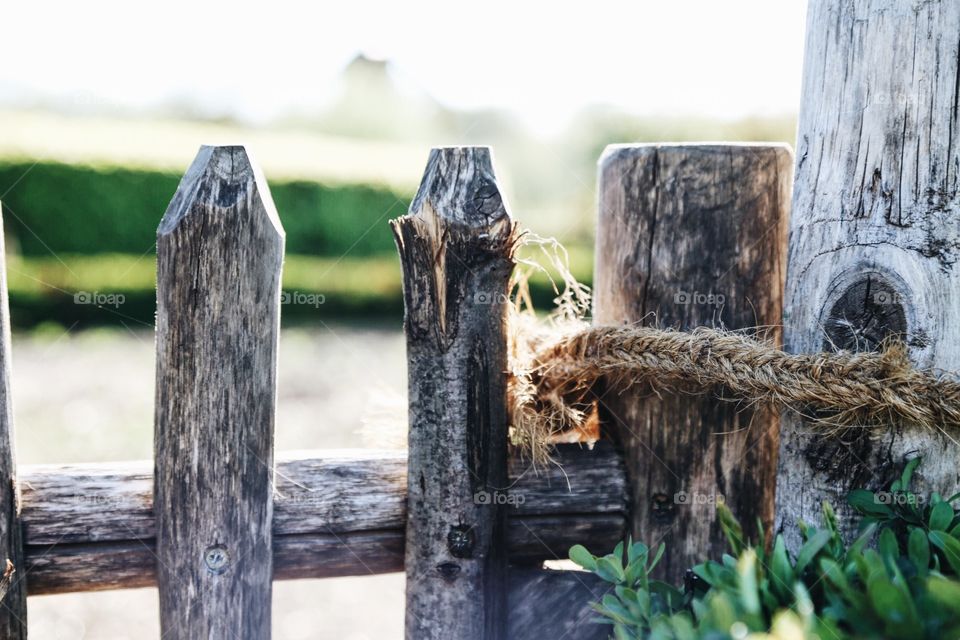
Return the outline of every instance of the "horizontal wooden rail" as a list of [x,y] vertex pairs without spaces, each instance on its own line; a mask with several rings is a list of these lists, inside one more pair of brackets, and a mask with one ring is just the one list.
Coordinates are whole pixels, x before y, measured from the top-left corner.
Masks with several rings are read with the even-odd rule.
[[[156,584],[155,528],[151,462],[22,466],[20,473],[28,590],[31,595],[152,586]],[[406,512],[406,453],[401,450],[343,450],[295,453],[277,457],[273,525],[274,579],[318,578],[403,571]],[[498,500],[508,505],[508,541],[510,561],[518,565],[565,557],[570,546],[579,543],[600,551],[611,549],[625,531],[626,487],[622,459],[608,443],[599,443],[592,451],[571,444],[560,447],[557,457],[563,468],[554,466],[534,474],[521,460],[510,460],[510,487],[493,495],[477,495],[478,500]]]

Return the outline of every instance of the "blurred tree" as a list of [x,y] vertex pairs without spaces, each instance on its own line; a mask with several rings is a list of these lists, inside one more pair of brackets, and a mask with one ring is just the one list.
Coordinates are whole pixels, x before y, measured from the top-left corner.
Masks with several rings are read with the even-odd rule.
[[319,130],[339,135],[376,139],[394,139],[415,140],[437,134],[438,125],[446,120],[447,111],[425,92],[410,83],[400,82],[390,63],[385,60],[374,59],[360,53],[346,67],[341,76],[335,99],[317,118],[316,125]]

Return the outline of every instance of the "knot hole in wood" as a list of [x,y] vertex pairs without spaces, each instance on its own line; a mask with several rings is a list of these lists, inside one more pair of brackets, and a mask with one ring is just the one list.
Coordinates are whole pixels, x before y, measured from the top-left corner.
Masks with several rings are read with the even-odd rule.
[[885,340],[893,338],[905,340],[907,335],[907,313],[905,307],[910,297],[891,280],[876,272],[862,275],[847,286],[831,305],[824,324],[824,351],[844,350],[854,352],[877,351]]

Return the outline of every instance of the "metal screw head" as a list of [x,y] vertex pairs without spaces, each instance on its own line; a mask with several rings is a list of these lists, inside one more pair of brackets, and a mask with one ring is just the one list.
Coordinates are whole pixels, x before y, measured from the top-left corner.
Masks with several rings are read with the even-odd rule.
[[472,557],[473,550],[475,543],[475,536],[471,527],[462,524],[450,527],[447,537],[447,541],[448,549],[453,556],[457,558],[468,558]]
[[221,544],[216,544],[209,547],[205,550],[203,555],[204,563],[211,572],[217,574],[221,574],[226,571],[229,564],[230,558],[229,552],[225,546]]

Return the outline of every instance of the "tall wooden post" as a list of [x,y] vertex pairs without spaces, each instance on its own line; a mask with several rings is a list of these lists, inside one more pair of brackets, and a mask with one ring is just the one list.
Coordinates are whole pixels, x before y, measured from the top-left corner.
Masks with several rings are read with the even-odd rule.
[[[600,161],[594,321],[603,325],[636,323],[687,330],[702,325],[731,328],[769,327],[772,340],[779,337],[792,157],[785,145],[662,145],[610,146]],[[632,495],[632,535],[650,546],[668,543],[659,574],[675,581],[705,557],[718,557],[726,546],[715,517],[716,502],[724,500],[748,527],[759,517],[767,525],[772,524],[777,445],[777,416],[772,411],[740,406],[711,397],[667,394],[658,397],[650,387],[635,387],[626,392],[606,391],[599,397],[603,422],[623,447]]]
[[500,639],[505,637],[507,555],[504,540],[506,507],[499,499],[507,490],[507,447],[505,303],[517,234],[496,182],[489,149],[480,146],[432,149],[420,187],[407,215],[392,222],[403,268],[409,384],[408,518],[406,536],[406,637],[410,640]]
[[[958,96],[960,84],[960,3],[950,0],[913,3],[884,0],[812,0],[809,10],[784,320],[784,345],[790,352],[815,352],[832,349],[874,349],[891,334],[905,339],[916,366],[960,370],[960,198],[960,126]],[[860,487],[887,488],[908,457],[920,455],[925,459],[916,476],[929,487],[951,495],[957,488],[958,435],[941,432],[923,433],[908,425],[885,424],[875,429],[851,430],[836,437],[821,436],[795,415],[785,415],[778,473],[777,522],[787,533],[790,546],[797,548],[796,520],[818,521],[821,501],[831,500],[846,532],[851,535],[857,522],[844,500],[850,489]]]
[[185,175],[159,227],[157,273],[158,288],[155,441],[155,500],[158,576],[162,635],[169,640],[212,638],[263,639],[271,636],[273,431],[275,415],[277,347],[279,332],[280,275],[285,237],[265,181],[243,147],[203,147]]
[[14,435],[11,390],[11,366],[10,331],[3,226],[0,219],[0,637],[10,639],[27,638],[27,589],[21,526],[19,494],[17,483],[14,450]]

